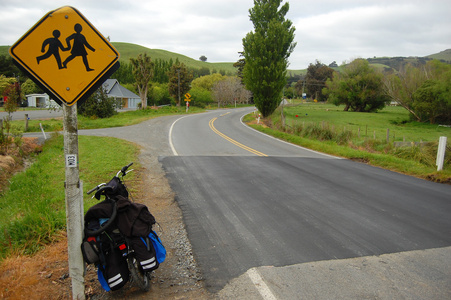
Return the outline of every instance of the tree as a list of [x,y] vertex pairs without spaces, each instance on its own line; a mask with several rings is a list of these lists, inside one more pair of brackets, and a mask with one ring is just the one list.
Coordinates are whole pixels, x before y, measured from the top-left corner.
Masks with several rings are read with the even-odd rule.
[[[245,64],[245,60],[244,58],[240,58],[238,61],[233,64],[233,67],[237,68],[237,75],[240,79],[241,83],[244,84],[243,77],[243,72]],[[238,52],[240,57],[244,57],[244,53],[242,52]]]
[[13,83],[8,86],[3,90],[4,104],[4,108],[7,113],[8,111],[8,120],[11,120],[11,113],[15,112],[16,111],[18,107],[22,97],[21,93],[20,84],[16,81],[13,82]]
[[361,59],[356,59],[342,69],[344,71],[334,73],[332,80],[328,79],[326,82],[326,88],[323,89],[323,93],[329,96],[329,101],[336,105],[345,104],[344,110],[347,111],[349,110],[359,112],[373,112],[385,107],[385,103],[389,101],[389,97],[384,94],[382,80],[383,74],[375,71],[369,64],[367,60]]
[[315,64],[310,64],[307,69],[307,73],[305,79],[306,86],[308,91],[311,96],[320,101],[326,101],[326,96],[322,94],[322,90],[325,86],[327,79],[331,79],[333,75],[334,70],[323,64],[317,60]]
[[193,78],[192,73],[188,71],[187,67],[182,63],[176,62],[171,68],[168,74],[169,78],[169,83],[168,87],[170,95],[176,100],[177,106],[180,106],[181,98],[184,94],[188,92],[190,88],[190,84]]
[[421,117],[416,113],[413,107],[414,100],[413,95],[418,88],[426,81],[427,77],[427,72],[425,72],[420,69],[409,64],[399,70],[398,74],[391,74],[384,77],[383,84],[384,90],[387,95],[396,103],[400,105],[408,111],[415,120],[421,121]]
[[154,83],[150,92],[151,97],[151,103],[155,105],[164,105],[171,104],[172,99],[169,93],[168,87],[168,83],[164,83]]
[[226,77],[218,73],[214,73],[214,74],[203,76],[195,79],[191,82],[191,86],[197,88],[201,88],[206,90],[211,91],[214,85],[217,81],[225,80],[227,78]]
[[250,18],[254,26],[254,31],[247,34],[243,41],[243,51],[245,62],[243,73],[243,77],[246,88],[253,93],[254,102],[264,118],[273,113],[280,103],[283,89],[286,84],[286,76],[288,64],[288,59],[297,44],[293,42],[295,29],[292,25],[292,21],[284,18],[289,9],[289,4],[285,3],[280,7],[282,0],[254,0],[254,7],[249,10]]
[[210,69],[206,67],[202,67],[197,71],[198,77],[209,75],[210,75]]
[[22,79],[24,76],[20,71],[18,67],[13,63],[13,60],[11,56],[7,55],[0,55],[0,74],[2,74],[7,77],[15,77],[20,75]]
[[168,83],[169,80],[168,73],[173,63],[173,61],[172,60],[166,61],[161,59],[158,59],[154,60],[154,71],[153,82],[156,82],[162,84]]
[[192,101],[190,102],[190,106],[195,106],[204,108],[209,105],[209,104],[214,102],[212,98],[212,94],[210,90],[205,89],[198,87],[193,87],[188,91],[190,92]]
[[133,72],[133,66],[131,63],[121,62],[119,69],[115,72],[114,72],[110,78],[115,79],[116,79],[122,84],[126,84],[135,83],[135,80]]
[[21,86],[22,92],[24,95],[33,94],[41,94],[43,93],[42,89],[37,86],[31,79],[27,79]]
[[139,54],[137,58],[130,58],[133,70],[133,74],[136,82],[136,84],[141,101],[142,109],[147,108],[147,94],[151,83],[150,82],[153,76],[154,72],[154,66],[152,61],[150,57],[148,57],[146,53],[142,54]]
[[250,96],[250,92],[246,90],[240,81],[238,77],[229,77],[224,80],[217,81],[214,85],[212,89],[212,95],[214,100],[218,102],[218,108],[222,102],[223,105],[228,104],[234,104],[235,102],[240,103],[248,103]]
[[451,125],[451,70],[441,75],[440,78],[426,80],[413,94],[413,102],[412,107],[418,117],[422,120],[428,121],[432,124],[436,123],[446,125]]
[[199,60],[203,61],[201,62],[206,62],[207,61],[207,57],[204,55],[203,55],[199,57]]
[[106,92],[102,86],[96,92],[89,96],[86,100],[82,105],[78,106],[78,113],[84,116],[92,118],[108,118],[116,114],[115,106],[115,102],[114,98],[107,96]]

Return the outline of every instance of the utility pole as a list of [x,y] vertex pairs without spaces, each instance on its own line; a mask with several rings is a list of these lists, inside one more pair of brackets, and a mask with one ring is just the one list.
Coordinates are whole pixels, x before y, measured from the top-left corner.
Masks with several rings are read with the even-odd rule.
[[177,69],[178,77],[178,105],[180,106],[181,101],[180,90],[180,70],[181,72],[180,68]]

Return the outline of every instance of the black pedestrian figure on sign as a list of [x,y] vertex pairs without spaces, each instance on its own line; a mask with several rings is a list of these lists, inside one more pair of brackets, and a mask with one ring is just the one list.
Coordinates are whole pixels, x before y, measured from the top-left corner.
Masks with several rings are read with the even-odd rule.
[[48,58],[53,55],[55,58],[57,62],[59,70],[60,69],[64,68],[63,67],[61,63],[61,57],[60,59],[59,48],[63,51],[67,51],[71,48],[64,48],[62,44],[59,40],[60,35],[60,31],[58,30],[54,30],[53,33],[53,38],[49,38],[44,41],[42,45],[41,52],[45,52],[45,49],[48,44],[49,46],[48,51],[43,55],[37,57],[37,63],[39,64],[41,60],[47,59]]
[[66,58],[66,59],[63,63],[63,68],[67,68],[67,63],[73,59],[78,56],[82,56],[83,62],[86,68],[86,71],[94,71],[89,66],[87,58],[88,53],[85,48],[86,47],[95,53],[95,49],[91,46],[89,44],[86,40],[85,36],[81,34],[82,27],[78,22],[74,27],[75,33],[66,38],[67,48],[69,49],[71,48],[70,41],[74,40],[70,56]]

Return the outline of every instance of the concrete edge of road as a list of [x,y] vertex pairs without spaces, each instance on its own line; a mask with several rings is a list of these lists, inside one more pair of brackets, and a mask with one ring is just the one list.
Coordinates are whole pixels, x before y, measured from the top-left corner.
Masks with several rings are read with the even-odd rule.
[[228,299],[232,298],[252,300],[295,299],[451,299],[451,269],[449,265],[451,258],[451,247],[410,251],[374,256],[312,262],[280,267],[267,266],[250,269],[245,273],[229,282],[218,294],[218,299]]
[[324,153],[310,149],[291,143],[285,141],[274,137],[272,136],[257,130],[249,126],[243,122],[243,118],[249,113],[245,113],[247,114],[242,115],[240,119],[241,124],[246,127],[258,133],[268,137],[276,140],[283,143],[290,145],[294,147],[300,148],[303,150],[318,154],[331,158],[338,159],[343,159],[343,158]]

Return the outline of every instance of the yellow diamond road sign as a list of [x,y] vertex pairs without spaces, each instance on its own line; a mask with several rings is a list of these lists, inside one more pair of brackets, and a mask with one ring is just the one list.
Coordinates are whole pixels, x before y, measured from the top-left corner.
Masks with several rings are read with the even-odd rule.
[[119,67],[119,53],[96,29],[79,11],[71,7],[62,7],[47,14],[10,48],[10,54],[19,66],[31,75],[33,80],[46,90],[51,96],[71,106],[79,100],[83,100],[98,88],[108,76]]

